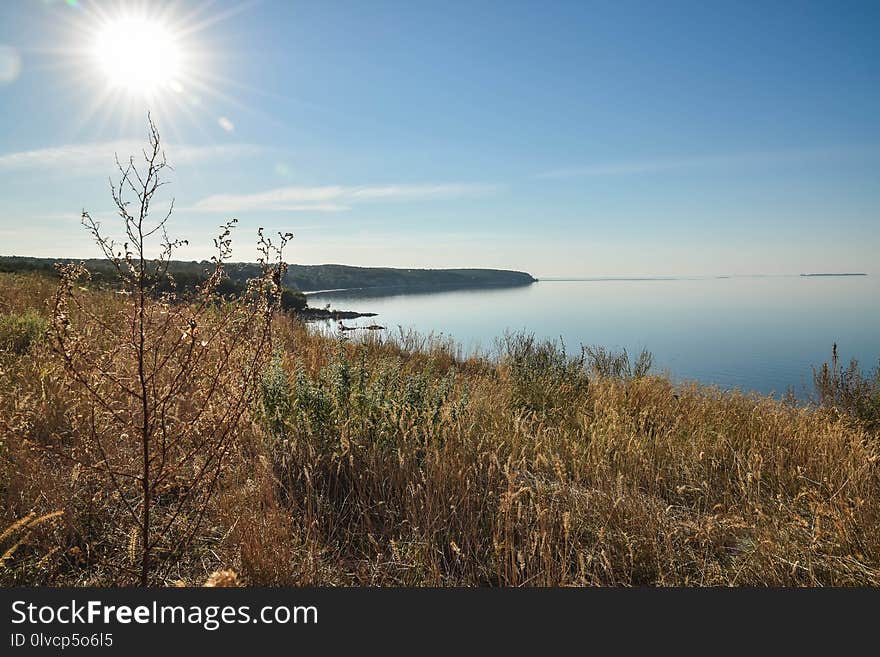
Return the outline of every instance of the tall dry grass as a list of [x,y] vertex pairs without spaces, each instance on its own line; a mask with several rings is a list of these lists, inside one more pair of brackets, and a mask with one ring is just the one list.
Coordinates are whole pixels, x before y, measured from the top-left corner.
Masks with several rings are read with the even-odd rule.
[[[163,582],[203,583],[211,572],[231,568],[247,583],[266,585],[880,585],[880,437],[870,423],[829,405],[803,406],[694,385],[675,387],[666,378],[646,373],[647,362],[589,350],[572,359],[557,345],[509,335],[498,357],[467,358],[449,341],[373,335],[351,340],[322,337],[286,317],[275,324],[275,356],[260,375],[259,393],[237,433],[200,533],[186,553],[173,557]],[[23,353],[7,351],[0,356],[0,532],[22,518],[64,512],[34,527],[0,568],[1,584],[110,584],[130,581],[107,563],[124,558],[129,539],[110,491],[63,456],[78,447],[76,392],[63,384],[57,359],[39,338]],[[52,288],[37,277],[0,277],[0,313],[43,312]],[[111,293],[91,292],[94,312],[112,313],[119,300]],[[60,448],[50,452],[40,447],[53,441]]]

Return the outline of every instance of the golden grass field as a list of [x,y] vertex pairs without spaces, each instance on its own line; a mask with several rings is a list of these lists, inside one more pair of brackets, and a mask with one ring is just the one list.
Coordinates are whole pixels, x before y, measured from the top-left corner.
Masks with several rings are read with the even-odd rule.
[[[199,584],[213,571],[230,569],[249,585],[555,586],[559,585],[666,586],[880,586],[880,435],[875,425],[829,404],[808,406],[692,385],[676,387],[664,376],[645,375],[604,354],[569,360],[556,347],[511,335],[499,359],[463,358],[453,343],[414,336],[368,336],[347,340],[323,337],[284,315],[274,320],[273,353],[265,357],[242,419],[228,445],[198,528],[185,551],[155,551],[152,585]],[[112,585],[136,583],[138,533],[123,506],[141,504],[135,493],[127,498],[109,484],[106,464],[122,469],[138,456],[129,436],[89,419],[92,402],[66,369],[46,336],[57,281],[37,275],[0,274],[0,585]],[[185,460],[153,500],[158,518],[182,496],[199,462]],[[110,291],[80,291],[96,315],[112,317],[126,301]],[[169,427],[197,400],[208,380],[201,375],[168,409]],[[105,462],[83,460],[96,438],[110,451]],[[97,341],[86,348],[102,359],[111,347]],[[118,352],[117,376],[126,377],[126,354]],[[128,404],[122,391],[111,405],[121,410]],[[208,315],[204,332],[221,332]],[[193,440],[212,427],[197,425]],[[205,358],[222,358],[222,347]]]

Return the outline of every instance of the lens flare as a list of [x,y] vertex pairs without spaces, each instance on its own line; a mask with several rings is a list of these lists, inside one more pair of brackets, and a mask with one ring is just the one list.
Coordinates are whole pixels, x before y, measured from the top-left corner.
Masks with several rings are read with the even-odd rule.
[[21,58],[16,49],[10,46],[0,45],[0,85],[11,83],[17,79],[21,71]]

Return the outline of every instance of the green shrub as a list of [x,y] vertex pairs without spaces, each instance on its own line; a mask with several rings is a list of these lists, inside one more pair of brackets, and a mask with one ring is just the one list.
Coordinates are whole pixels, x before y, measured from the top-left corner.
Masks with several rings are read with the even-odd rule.
[[283,440],[286,436],[286,425],[291,415],[292,407],[291,397],[292,391],[288,376],[282,365],[281,355],[277,352],[268,367],[262,376],[259,383],[260,401],[260,409],[262,417],[275,440]]
[[295,310],[295,311],[302,310],[307,306],[307,300],[305,296],[302,292],[288,288],[284,288],[282,292],[281,301],[282,309],[286,311]]
[[554,413],[566,407],[571,400],[587,392],[589,384],[589,371],[583,354],[577,357],[568,356],[563,342],[550,340],[538,341],[533,334],[505,334],[499,344],[501,359],[509,368],[511,388],[511,402],[515,408],[542,413]]
[[48,325],[47,320],[34,310],[30,309],[21,314],[0,314],[0,351],[10,352],[18,355],[22,355],[28,352],[32,345],[42,339],[46,332]]
[[863,373],[857,360],[853,359],[847,367],[843,367],[838,357],[837,344],[832,346],[832,356],[830,364],[826,362],[820,368],[813,368],[813,377],[817,400],[820,405],[856,419],[870,431],[880,430],[880,362],[872,373]]
[[608,351],[603,347],[582,346],[582,354],[591,371],[596,375],[602,377],[626,380],[642,378],[647,375],[653,364],[653,355],[648,350],[642,350],[636,360],[632,362],[626,348],[619,352]]
[[636,360],[632,361],[627,351],[613,352],[601,347],[582,346],[579,355],[569,355],[563,340],[537,340],[533,334],[523,333],[508,333],[499,342],[500,360],[509,368],[511,387],[511,401],[514,407],[543,414],[564,415],[588,392],[591,379],[606,378],[627,381],[645,376],[651,368],[653,359],[651,353],[643,350]]
[[454,368],[440,374],[429,362],[421,368],[408,367],[404,359],[388,356],[369,358],[366,348],[362,347],[355,352],[345,348],[345,342],[340,340],[330,352],[323,367],[311,374],[302,366],[297,368],[290,381],[291,418],[290,425],[294,430],[291,436],[303,439],[324,454],[337,453],[347,441],[390,448],[399,446],[402,432],[415,439],[427,439],[440,442],[444,439],[438,428],[446,414],[454,416],[461,412],[460,406],[466,398],[456,393],[457,374]]

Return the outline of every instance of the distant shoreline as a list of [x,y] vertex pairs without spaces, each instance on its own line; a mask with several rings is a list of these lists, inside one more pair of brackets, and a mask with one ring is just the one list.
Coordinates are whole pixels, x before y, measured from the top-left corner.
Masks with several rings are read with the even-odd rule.
[[[317,290],[301,291],[307,300],[315,297],[331,299],[338,297],[344,298],[346,304],[355,302],[355,298],[360,298],[365,304],[377,297],[428,294],[448,292],[479,290],[506,289],[527,286],[531,284],[527,282],[498,282],[488,283],[481,282],[477,283],[467,283],[428,285],[407,284],[387,286],[363,286]],[[372,312],[344,311],[309,306],[296,313],[304,321],[338,320],[377,316]]]
[[802,277],[840,277],[867,276],[867,273],[803,273],[799,275]]
[[[537,281],[531,274],[522,271],[472,268],[426,269],[375,267],[360,267],[336,264],[306,265],[289,263],[283,284],[292,289],[303,292],[324,292],[374,288],[446,289],[496,287],[511,287],[530,284]],[[0,271],[14,272],[37,271],[55,275],[55,264],[82,263],[90,272],[113,276],[113,267],[103,259],[42,258],[25,256],[0,256]],[[205,270],[214,267],[210,261],[193,261],[171,260],[168,271],[177,278],[187,276],[191,278],[204,276]],[[259,264],[246,262],[225,262],[224,267],[225,273],[231,280],[242,283],[259,276],[261,271]]]
[[305,297],[331,295],[352,292],[382,292],[407,293],[445,292],[451,291],[511,288],[527,286],[539,281],[535,279],[531,281],[497,282],[466,282],[431,284],[370,285],[339,288],[312,290],[300,290]]
[[759,274],[701,275],[653,275],[631,276],[601,276],[579,277],[541,277],[536,280],[540,282],[626,282],[657,281],[661,282],[668,281],[695,281],[727,279],[782,278],[828,276],[855,276],[868,277],[868,273],[858,272],[846,273]]

